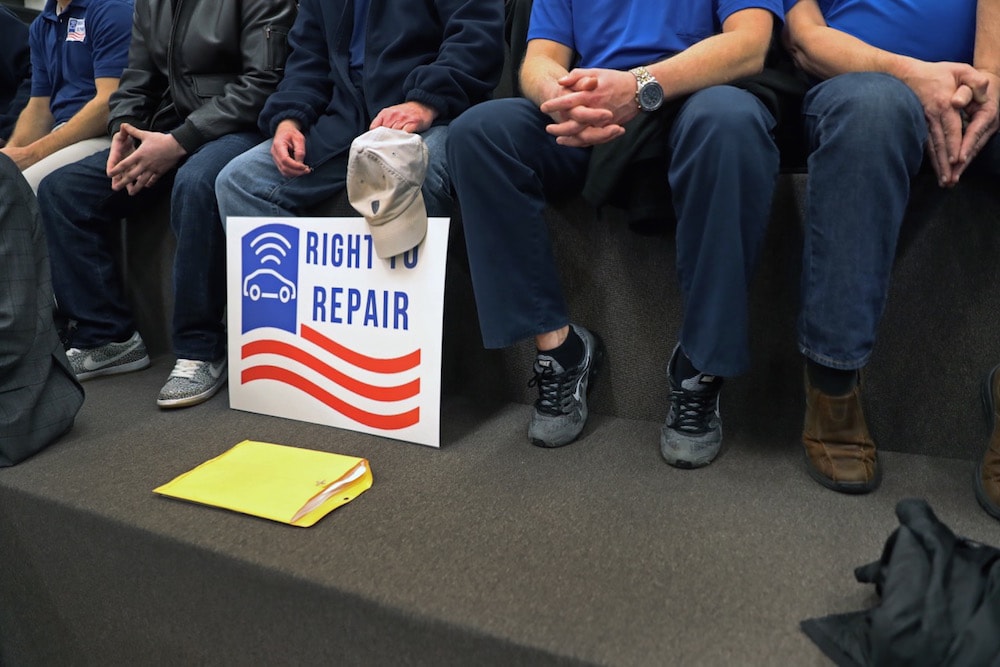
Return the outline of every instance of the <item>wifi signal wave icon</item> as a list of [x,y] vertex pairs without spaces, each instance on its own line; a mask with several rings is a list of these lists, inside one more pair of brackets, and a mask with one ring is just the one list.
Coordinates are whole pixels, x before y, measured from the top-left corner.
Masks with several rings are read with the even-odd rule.
[[250,241],[250,246],[262,266],[267,263],[271,262],[279,266],[287,256],[289,251],[292,247],[289,241],[281,235],[275,232],[265,232],[257,236]]

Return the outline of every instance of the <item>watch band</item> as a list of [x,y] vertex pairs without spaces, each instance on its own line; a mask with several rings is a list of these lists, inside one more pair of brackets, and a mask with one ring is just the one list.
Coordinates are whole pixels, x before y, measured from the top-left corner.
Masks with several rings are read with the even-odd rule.
[[658,83],[648,70],[643,66],[639,66],[631,69],[629,71],[636,79],[637,83],[635,97],[637,107],[641,110],[644,110],[640,97],[643,87],[650,83]]
[[644,66],[637,66],[628,71],[635,76],[637,80],[637,89],[642,87],[644,84],[655,81],[655,79]]

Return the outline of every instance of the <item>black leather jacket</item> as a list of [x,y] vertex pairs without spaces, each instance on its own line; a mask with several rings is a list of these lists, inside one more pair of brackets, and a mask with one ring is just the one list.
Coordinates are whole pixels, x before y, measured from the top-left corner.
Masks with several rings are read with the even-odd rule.
[[113,135],[124,121],[140,128],[169,132],[189,154],[205,143],[232,132],[255,130],[259,111],[280,80],[287,51],[287,34],[293,22],[296,10],[296,0],[136,0],[128,66],[121,76],[119,88],[111,97],[109,131]]

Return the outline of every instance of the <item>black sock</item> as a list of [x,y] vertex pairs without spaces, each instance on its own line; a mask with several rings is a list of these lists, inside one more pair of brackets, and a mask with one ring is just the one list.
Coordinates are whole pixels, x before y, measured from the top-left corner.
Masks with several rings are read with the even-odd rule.
[[584,343],[571,325],[566,340],[559,346],[551,350],[543,351],[539,351],[539,354],[543,354],[551,357],[557,361],[564,370],[573,368],[580,364],[584,356]]
[[695,368],[689,358],[680,350],[678,350],[675,367],[673,371],[673,379],[675,383],[679,383],[686,379],[691,378],[699,374],[699,370]]
[[853,369],[848,370],[831,368],[820,364],[807,358],[807,373],[810,384],[824,394],[831,396],[842,396],[851,392],[857,384],[858,376],[858,371]]

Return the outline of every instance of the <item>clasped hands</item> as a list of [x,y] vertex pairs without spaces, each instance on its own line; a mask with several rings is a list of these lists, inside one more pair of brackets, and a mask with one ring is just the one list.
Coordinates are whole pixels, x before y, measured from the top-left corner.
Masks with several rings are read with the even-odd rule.
[[921,63],[904,80],[917,95],[923,107],[929,131],[927,150],[941,186],[950,187],[955,185],[971,161],[998,129],[998,100],[1000,96],[1000,78],[992,74],[961,63],[940,62],[936,63]]
[[638,114],[635,76],[628,72],[608,69],[574,69],[556,81],[559,87],[556,94],[541,104],[540,110],[553,118],[554,122],[546,127],[547,132],[556,137],[557,143],[567,146],[580,147],[594,146],[614,140],[625,132],[624,125]]
[[126,190],[129,195],[134,195],[144,189],[152,186],[165,174],[175,167],[186,153],[173,136],[167,133],[140,130],[127,123],[123,123],[113,137],[106,169],[106,173],[111,179],[111,186],[114,191]]

